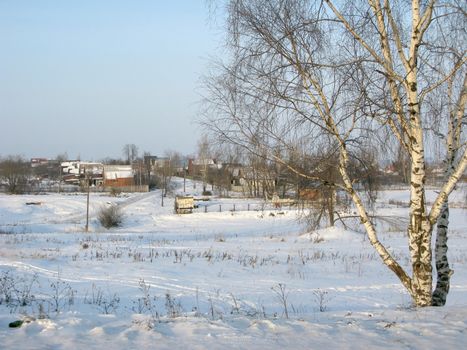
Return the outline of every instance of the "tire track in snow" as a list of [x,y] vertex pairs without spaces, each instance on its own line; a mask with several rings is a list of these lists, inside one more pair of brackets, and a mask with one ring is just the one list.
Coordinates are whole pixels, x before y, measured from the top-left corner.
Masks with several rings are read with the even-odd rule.
[[[48,224],[60,224],[73,223],[77,224],[81,221],[86,219],[86,214],[80,214],[73,214],[70,216],[57,220],[53,220],[45,222],[39,223],[28,223],[29,225]],[[123,208],[127,207],[133,204],[151,197],[156,196],[158,191],[152,191],[154,192],[149,192],[129,197],[123,201],[115,204],[119,207]],[[97,217],[97,212],[90,212],[89,219]]]
[[57,271],[53,270],[47,269],[30,264],[25,263],[17,261],[7,262],[9,263],[0,262],[0,266],[6,266],[13,267],[23,272],[27,272],[38,273],[39,276],[53,277],[55,278],[60,277],[61,280],[69,282],[76,282],[77,284],[81,280],[63,277],[60,270]]
[[[61,271],[51,270],[30,264],[17,261],[9,262],[0,262],[0,266],[11,267],[23,272],[37,273],[39,276],[49,278],[59,278],[63,281],[75,283],[82,283],[86,281],[103,282],[111,282],[123,286],[139,288],[142,279],[140,278],[136,279],[132,278],[125,279],[121,278],[88,276],[81,276],[77,279],[65,277]],[[151,276],[150,279],[144,279],[145,283],[150,286],[162,290],[176,292],[195,292],[208,293],[207,291],[179,284],[173,283],[179,280],[161,277]],[[168,282],[159,283],[151,279],[164,280]]]

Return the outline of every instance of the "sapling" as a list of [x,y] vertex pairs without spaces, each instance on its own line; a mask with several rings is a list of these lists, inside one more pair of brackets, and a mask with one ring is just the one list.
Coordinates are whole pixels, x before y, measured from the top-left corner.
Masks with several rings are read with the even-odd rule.
[[315,300],[318,306],[318,308],[320,312],[324,312],[327,310],[327,306],[329,301],[328,291],[324,290],[317,288],[319,289],[314,290],[313,293],[315,297]]
[[165,304],[167,315],[170,318],[175,318],[180,316],[182,312],[182,309],[180,301],[178,301],[169,294],[171,293],[167,291],[165,295],[165,300],[166,298]]
[[271,288],[274,292],[275,293],[278,300],[279,301],[283,308],[283,313],[287,319],[289,318],[288,309],[288,297],[289,293],[287,292],[286,291],[286,285],[282,283],[279,283],[275,286],[271,287]]
[[69,307],[74,304],[74,298],[75,292],[68,283],[61,280],[59,275],[56,281],[51,282],[50,285],[52,291],[51,298],[52,310],[58,314],[62,308],[68,305]]

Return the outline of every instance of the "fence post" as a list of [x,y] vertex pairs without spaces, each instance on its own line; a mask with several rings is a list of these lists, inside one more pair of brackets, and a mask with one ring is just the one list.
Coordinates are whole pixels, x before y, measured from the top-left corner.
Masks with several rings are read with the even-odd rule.
[[219,206],[219,212],[222,212],[221,205],[220,203]]
[[235,204],[233,204],[233,210],[235,213],[236,208]]
[[247,211],[250,211],[250,204],[248,203],[247,207]]
[[207,213],[207,205],[205,205],[204,209],[205,207],[205,213]]

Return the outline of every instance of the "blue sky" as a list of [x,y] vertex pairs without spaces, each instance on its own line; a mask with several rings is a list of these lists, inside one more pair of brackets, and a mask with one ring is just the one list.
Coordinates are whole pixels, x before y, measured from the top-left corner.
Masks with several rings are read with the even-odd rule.
[[140,149],[159,156],[167,149],[177,150],[185,154],[194,152],[201,132],[193,121],[198,111],[200,75],[207,71],[209,58],[218,54],[220,43],[218,31],[209,21],[209,12],[204,0],[119,0],[0,0],[0,117],[1,121],[0,156],[20,154],[26,157],[52,157],[67,151],[68,157],[97,160],[107,156],[120,157],[123,144],[135,143]]

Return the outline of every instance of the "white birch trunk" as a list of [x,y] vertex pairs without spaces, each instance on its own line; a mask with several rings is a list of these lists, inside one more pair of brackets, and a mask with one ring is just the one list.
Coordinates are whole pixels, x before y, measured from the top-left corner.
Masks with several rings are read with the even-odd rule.
[[[450,269],[449,263],[447,255],[448,247],[447,243],[448,239],[449,213],[449,203],[447,197],[443,201],[440,215],[437,222],[437,232],[435,250],[435,261],[437,273],[437,282],[436,287],[433,293],[433,306],[443,306],[446,302],[450,287],[450,279],[454,271]],[[458,101],[453,110],[450,111],[449,117],[449,128],[447,138],[447,157],[445,171],[445,182],[449,181],[455,171],[455,164],[461,141],[460,136],[462,121],[464,115],[465,105],[467,101],[467,75],[465,75],[463,88],[460,93]],[[452,85],[449,85],[449,97],[451,97]]]
[[[432,230],[432,226],[427,216],[425,200],[425,164],[423,144],[423,140],[421,132],[414,132],[414,139],[412,140],[410,198],[410,218],[408,230],[409,245],[409,249],[411,257],[412,273],[412,287],[409,291],[416,306],[427,306],[432,304],[432,250],[431,246]],[[414,105],[410,112],[412,116],[411,123],[418,123],[418,112]]]
[[352,182],[347,173],[348,155],[345,145],[345,143],[341,143],[340,150],[340,161],[339,170],[343,180],[345,189],[351,197],[353,202],[356,206],[358,212],[369,238],[369,240],[372,245],[381,258],[383,262],[390,270],[394,272],[406,289],[410,292],[412,289],[412,280],[398,263],[391,255],[383,244],[379,241],[375,227],[371,221],[363,203],[357,192],[353,189]]
[[435,250],[435,258],[437,274],[437,282],[435,290],[434,290],[432,299],[433,306],[443,306],[445,305],[450,288],[450,278],[454,271],[450,269],[447,253],[448,249],[447,243],[448,239],[449,211],[448,201],[444,201],[440,216],[437,223],[437,232]]
[[411,168],[410,191],[410,218],[408,232],[412,269],[412,288],[410,292],[416,306],[428,306],[432,304],[432,252],[431,243],[433,226],[427,215],[425,197],[425,180],[426,176],[423,131],[421,120],[419,100],[418,96],[417,69],[418,48],[421,41],[421,29],[420,4],[418,0],[412,0],[412,26],[408,60],[406,68],[407,74],[405,85],[408,107],[410,133],[409,138],[410,146]]

